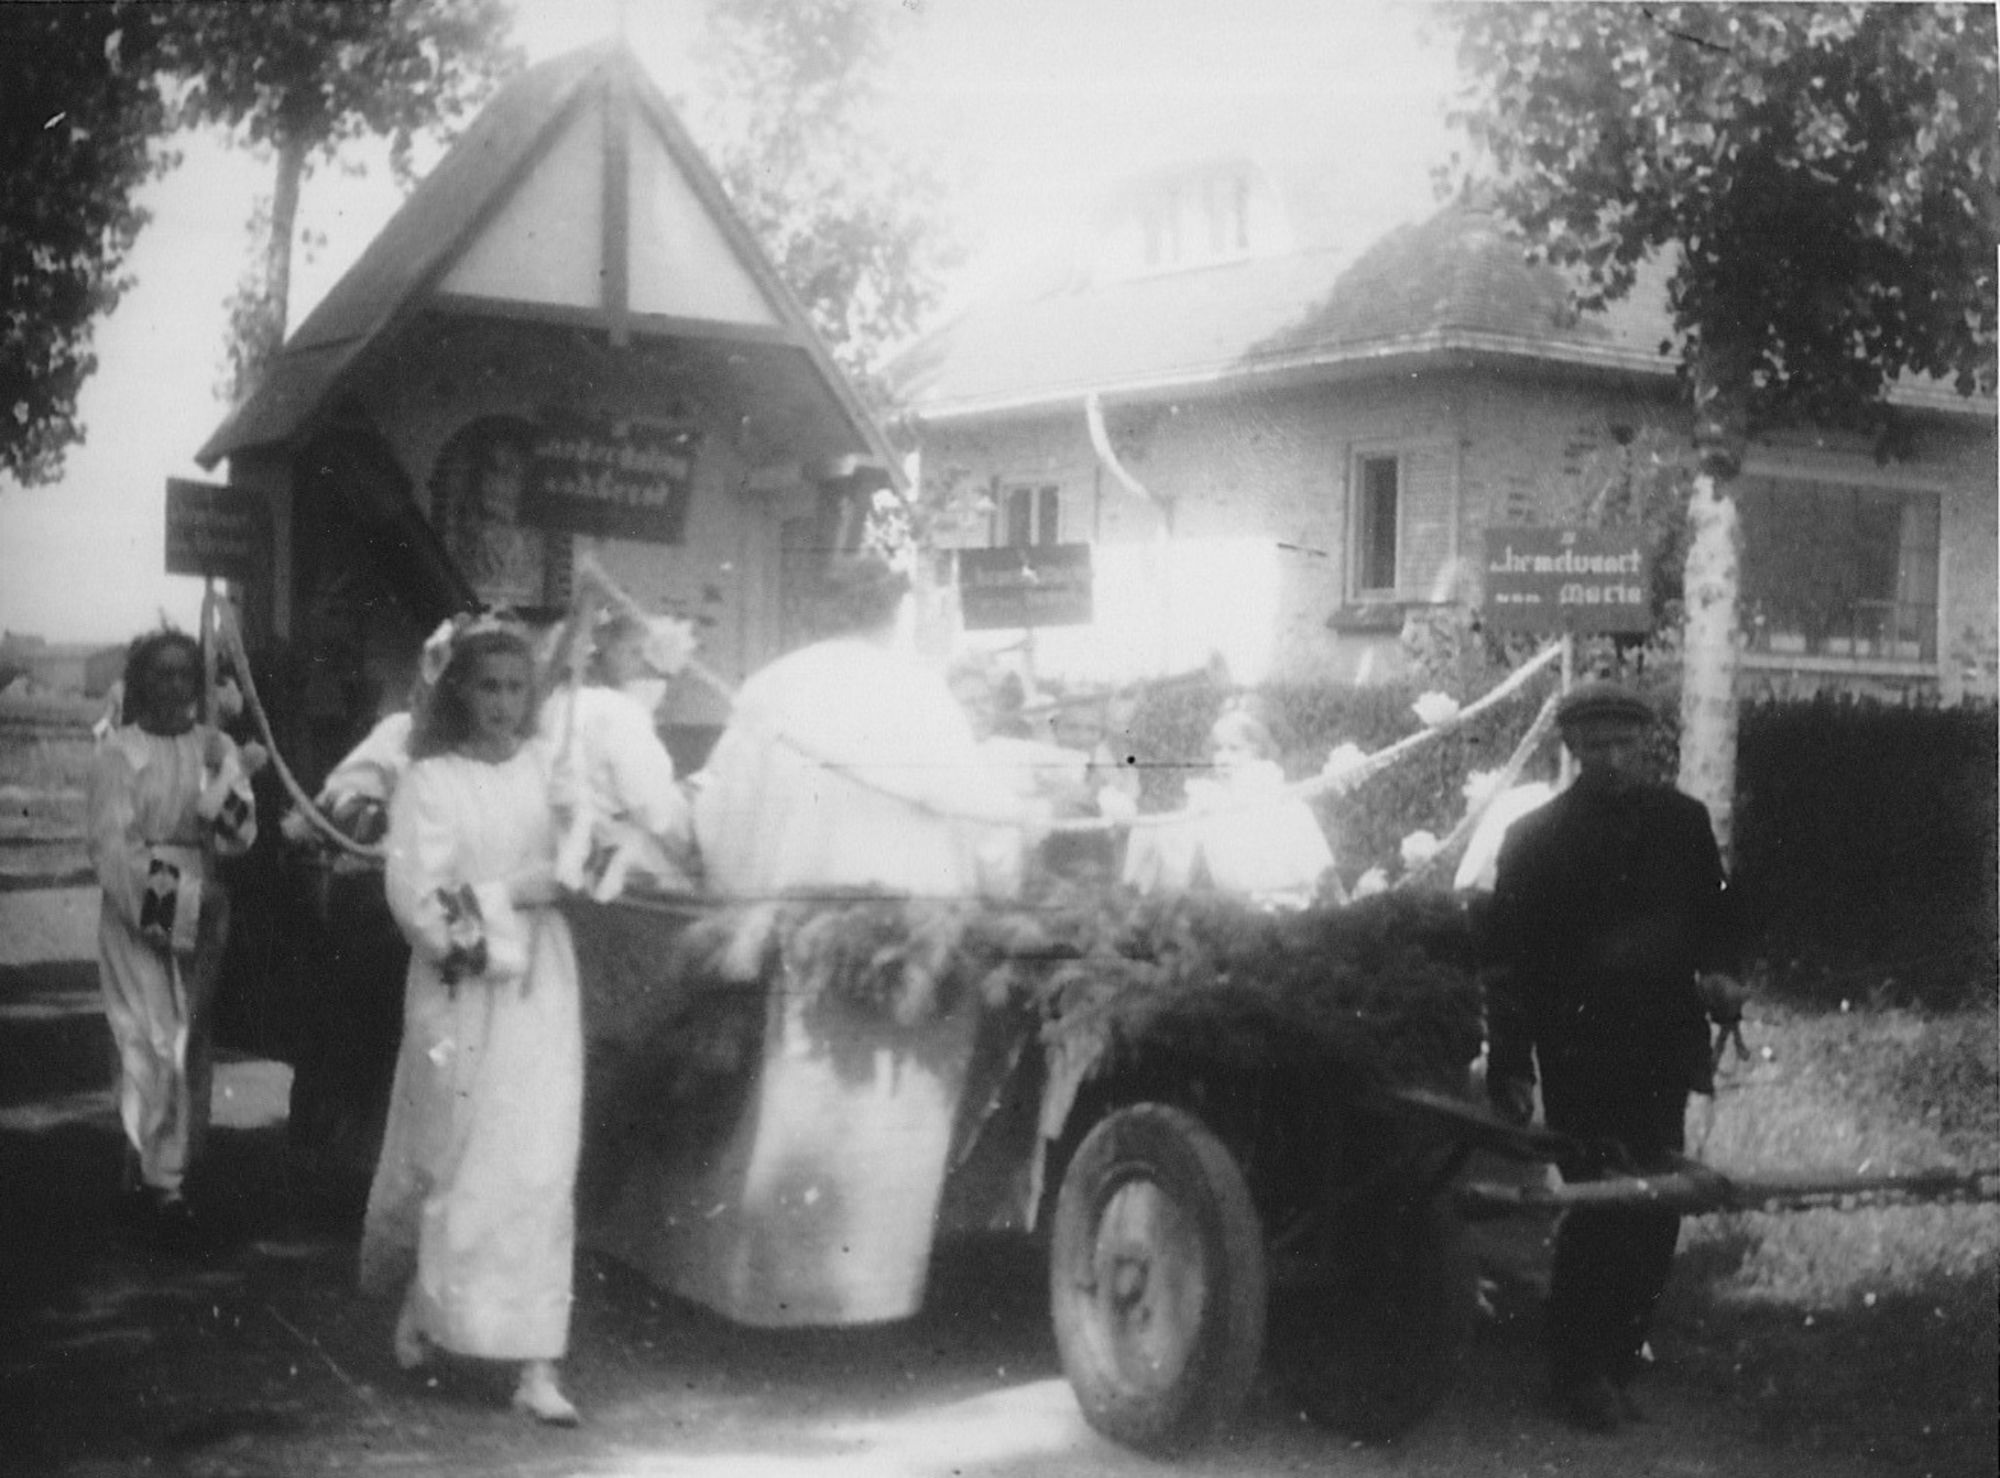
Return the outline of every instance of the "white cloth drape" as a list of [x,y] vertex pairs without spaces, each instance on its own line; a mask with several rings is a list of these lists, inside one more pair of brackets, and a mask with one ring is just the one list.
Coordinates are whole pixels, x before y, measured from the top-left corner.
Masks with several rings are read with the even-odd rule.
[[779,658],[747,680],[702,775],[694,809],[696,835],[710,887],[724,896],[751,897],[837,887],[871,888],[928,897],[1004,891],[1017,880],[1024,806],[994,775],[942,676],[914,658],[863,639],[841,638],[821,642]]

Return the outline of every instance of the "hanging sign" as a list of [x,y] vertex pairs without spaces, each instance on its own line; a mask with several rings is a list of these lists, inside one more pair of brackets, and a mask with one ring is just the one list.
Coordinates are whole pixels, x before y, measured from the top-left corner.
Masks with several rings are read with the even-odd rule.
[[545,424],[532,447],[529,487],[523,510],[524,522],[589,535],[671,544],[684,542],[698,433],[692,428],[577,419]]
[[1089,543],[959,550],[958,579],[963,624],[967,630],[1085,624],[1093,620],[1092,571]]
[[259,494],[241,488],[168,478],[166,485],[165,572],[248,582],[269,568],[270,560],[265,505]]
[[1494,630],[1536,633],[1639,633],[1651,630],[1652,561],[1649,543],[1642,530],[1507,526],[1485,530],[1483,621]]

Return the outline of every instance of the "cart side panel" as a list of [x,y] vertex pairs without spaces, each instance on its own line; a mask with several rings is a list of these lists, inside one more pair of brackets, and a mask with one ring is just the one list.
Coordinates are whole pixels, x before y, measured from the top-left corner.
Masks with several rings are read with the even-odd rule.
[[[653,992],[676,1003],[671,1013],[633,1015],[628,1004],[648,989],[607,975],[659,967],[671,954],[660,949],[617,951],[615,960],[584,945],[586,1018],[597,1076],[587,1134],[584,1239],[658,1284],[743,1324],[774,1327],[866,1324],[908,1317],[921,1306],[948,1151],[979,1014],[976,999],[915,1028],[900,1028],[830,998],[812,999],[778,980],[746,990],[715,981],[677,981]],[[759,1013],[754,1051],[743,1050],[747,1010]]]

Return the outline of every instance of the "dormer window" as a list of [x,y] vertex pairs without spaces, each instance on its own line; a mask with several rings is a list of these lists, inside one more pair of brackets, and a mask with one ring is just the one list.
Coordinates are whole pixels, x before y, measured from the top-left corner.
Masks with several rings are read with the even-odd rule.
[[1277,246],[1283,229],[1270,188],[1247,160],[1230,160],[1158,174],[1128,189],[1121,206],[1107,221],[1096,248],[1097,276],[1112,279],[1226,262]]

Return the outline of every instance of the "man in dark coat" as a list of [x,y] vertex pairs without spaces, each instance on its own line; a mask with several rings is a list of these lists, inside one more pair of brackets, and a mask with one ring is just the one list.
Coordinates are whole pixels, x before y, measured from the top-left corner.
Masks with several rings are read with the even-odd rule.
[[[1698,802],[1644,775],[1644,742],[1653,714],[1643,699],[1610,683],[1592,682],[1573,690],[1558,708],[1558,727],[1580,770],[1572,786],[1512,826],[1500,851],[1487,935],[1488,1092],[1501,1115],[1522,1124],[1532,1116],[1538,1063],[1546,1124],[1587,1146],[1560,1165],[1566,1180],[1665,1167],[1683,1150],[1687,1097],[1713,1089],[1707,1022],[1740,1009],[1740,928],[1706,811]],[[1552,1400],[1566,1421],[1606,1432],[1639,1413],[1628,1391],[1677,1243],[1679,1215],[1661,1210],[1574,1209],[1564,1218],[1556,1240],[1545,1328]]]

